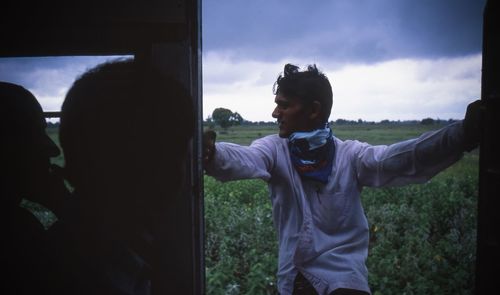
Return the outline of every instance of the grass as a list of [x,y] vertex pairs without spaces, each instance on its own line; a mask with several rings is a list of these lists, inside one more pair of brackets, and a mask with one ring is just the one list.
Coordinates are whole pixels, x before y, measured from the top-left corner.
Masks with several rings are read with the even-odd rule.
[[[382,144],[391,144],[406,139],[414,138],[427,131],[435,130],[444,126],[439,124],[428,125],[416,124],[353,124],[339,125],[333,124],[332,129],[335,136],[343,140],[354,139],[375,145]],[[278,125],[243,125],[241,126],[234,126],[225,131],[220,128],[215,128],[218,134],[217,140],[230,142],[243,145],[248,145],[257,138],[272,134],[278,133]]]

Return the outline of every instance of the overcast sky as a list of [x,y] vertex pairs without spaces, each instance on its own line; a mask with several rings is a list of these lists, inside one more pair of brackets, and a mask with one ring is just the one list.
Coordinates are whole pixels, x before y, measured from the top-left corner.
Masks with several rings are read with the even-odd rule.
[[293,63],[302,67],[314,63],[327,74],[333,87],[334,100],[331,121],[339,118],[373,120],[421,119],[427,117],[446,119],[459,119],[463,117],[467,104],[480,97],[482,30],[482,17],[485,1],[481,0],[292,0],[204,0],[203,8],[204,113],[206,118],[216,107],[225,107],[238,112],[246,119],[270,121],[275,102],[271,87],[286,63]]
[[[274,107],[273,84],[287,62],[303,67],[314,62],[328,77],[333,87],[334,100],[331,119],[396,120],[420,119],[428,117],[444,119],[462,119],[468,103],[480,97],[482,36],[482,15],[486,0],[244,0],[202,0],[204,119],[216,108],[224,107],[240,113],[245,119],[255,121],[272,121],[271,113]],[[58,110],[68,88],[76,77],[88,68],[111,57],[66,57],[62,58],[30,58],[0,59],[0,79],[20,84],[31,90],[41,102],[45,110]]]

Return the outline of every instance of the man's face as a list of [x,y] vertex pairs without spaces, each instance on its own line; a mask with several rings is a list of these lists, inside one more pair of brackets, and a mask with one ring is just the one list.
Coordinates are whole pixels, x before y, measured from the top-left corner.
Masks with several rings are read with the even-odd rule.
[[291,98],[278,94],[275,98],[276,106],[272,114],[272,117],[277,119],[279,126],[279,137],[285,138],[291,135],[292,133],[300,131],[308,131],[312,130],[313,123],[309,117],[310,113],[310,109],[303,105],[300,100],[295,98]]

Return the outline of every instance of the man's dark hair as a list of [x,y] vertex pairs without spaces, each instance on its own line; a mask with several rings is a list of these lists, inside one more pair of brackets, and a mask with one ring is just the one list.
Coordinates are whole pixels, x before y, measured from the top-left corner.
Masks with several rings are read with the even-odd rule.
[[65,169],[69,182],[75,187],[75,191],[85,194],[84,202],[106,218],[115,216],[117,221],[132,220],[136,222],[149,218],[152,210],[161,209],[168,200],[168,196],[174,196],[181,188],[189,147],[189,142],[194,133],[195,119],[192,101],[187,89],[174,79],[161,74],[151,67],[143,66],[129,59],[104,63],[88,71],[76,80],[66,95],[61,111],[60,140],[65,158]]
[[321,105],[323,113],[323,118],[326,122],[329,118],[332,106],[332,88],[328,79],[325,74],[318,70],[315,64],[309,65],[305,71],[299,71],[299,67],[291,64],[286,64],[284,68],[283,74],[280,74],[273,86],[273,93],[276,95],[280,94],[290,98],[295,98],[300,100],[304,105],[308,105],[317,100]]

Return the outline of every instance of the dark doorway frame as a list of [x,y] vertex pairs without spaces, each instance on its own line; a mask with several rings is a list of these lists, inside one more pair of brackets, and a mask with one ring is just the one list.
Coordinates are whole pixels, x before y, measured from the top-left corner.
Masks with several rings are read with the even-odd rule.
[[[165,248],[165,255],[163,259],[164,273],[155,274],[159,279],[153,294],[170,294],[175,290],[175,294],[205,294],[204,259],[203,183],[203,172],[201,164],[202,114],[201,37],[201,0],[155,0],[133,1],[99,1],[95,0],[75,1],[32,2],[8,1],[2,4],[2,17],[0,21],[0,31],[2,38],[0,49],[0,57],[26,57],[100,55],[133,55],[136,61],[145,64],[153,64],[162,71],[178,79],[189,89],[194,103],[196,115],[196,133],[191,144],[187,184],[181,197],[174,200],[172,216],[169,220],[175,220],[175,224],[166,224],[164,236],[161,242]],[[46,112],[45,117],[59,117],[59,112]]]

